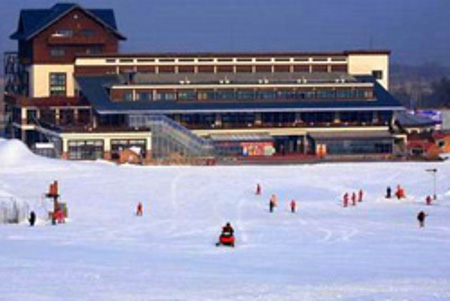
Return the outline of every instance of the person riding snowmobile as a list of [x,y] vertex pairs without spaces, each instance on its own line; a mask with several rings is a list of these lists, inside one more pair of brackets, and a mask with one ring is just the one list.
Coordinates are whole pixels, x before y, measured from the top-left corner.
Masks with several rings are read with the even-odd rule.
[[230,223],[229,222],[222,228],[222,232],[220,236],[219,241],[216,245],[218,246],[221,245],[227,245],[233,247],[234,247],[234,230]]

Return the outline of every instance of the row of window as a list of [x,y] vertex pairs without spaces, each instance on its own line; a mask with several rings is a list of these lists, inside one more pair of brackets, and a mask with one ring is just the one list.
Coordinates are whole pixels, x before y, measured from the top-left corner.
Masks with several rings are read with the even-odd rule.
[[[54,48],[50,49],[50,55],[53,57],[64,57],[66,54],[66,50],[62,48]],[[98,47],[91,47],[86,49],[81,52],[77,52],[77,54],[100,54],[102,53],[102,49]]]
[[290,61],[299,62],[329,62],[327,61],[336,62],[345,62],[348,60],[344,57],[333,57],[329,58],[325,57],[321,58],[312,57],[296,57],[292,58],[292,59],[288,57],[284,58],[272,58],[266,57],[268,58],[200,58],[196,59],[192,58],[158,58],[160,59],[152,58],[142,58],[134,59],[130,58],[118,59],[106,59],[106,63],[118,63],[116,62],[125,63],[133,62],[135,61],[139,63],[144,62],[163,62],[167,63],[184,62],[223,62],[262,62],[292,62]]
[[345,112],[318,112],[296,113],[292,112],[276,113],[235,113],[213,114],[177,114],[169,115],[170,118],[185,125],[191,126],[200,125],[212,126],[218,119],[222,124],[235,125],[254,125],[257,119],[264,125],[294,123],[299,122],[308,123],[331,123],[337,120],[344,123],[373,123],[375,117],[381,123],[389,122],[392,117],[392,112],[386,111],[379,112],[375,115],[374,112],[368,111],[349,111]]
[[89,140],[85,141],[68,141],[68,149],[69,159],[76,160],[94,160],[103,158],[104,148],[102,140]]
[[56,32],[52,34],[52,37],[64,37],[64,38],[76,36],[88,37],[92,37],[95,36],[95,31],[92,29],[85,28],[78,31],[75,31],[71,29],[59,29],[55,31]]
[[[283,100],[288,99],[366,99],[373,97],[373,91],[369,90],[337,90],[301,91],[265,91],[243,90],[228,90],[224,91],[191,91],[165,92],[157,91],[153,93],[151,92],[136,92],[136,101],[192,101],[215,100],[274,100],[279,99]],[[124,101],[133,101],[133,92],[124,92],[122,99]]]

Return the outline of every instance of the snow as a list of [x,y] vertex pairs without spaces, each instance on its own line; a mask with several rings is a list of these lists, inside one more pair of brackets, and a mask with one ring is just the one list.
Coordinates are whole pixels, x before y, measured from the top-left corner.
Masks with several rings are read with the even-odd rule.
[[[53,226],[42,221],[34,229],[26,225],[0,225],[0,300],[96,300],[325,300],[450,300],[450,163],[358,163],[285,166],[199,167],[164,167],[118,166],[101,162],[73,162],[54,160],[33,156],[19,141],[0,141],[0,195],[12,195],[29,203],[31,207],[37,207],[43,194],[53,180],[58,179],[63,199],[68,205],[70,218],[66,224]],[[235,227],[237,244],[234,249],[214,246],[222,225],[228,221]],[[344,192],[356,191],[361,188],[365,190],[365,199],[355,207],[342,208],[340,199]],[[437,168],[438,200],[431,206],[425,206],[425,196],[432,193],[432,176],[424,171],[428,168]],[[406,188],[407,200],[384,200],[385,189],[389,185],[395,190],[397,183]],[[268,201],[272,193],[278,194],[280,206],[272,215],[268,211]],[[415,217],[421,209],[428,214],[425,228],[419,228]],[[138,201],[144,204],[144,217],[138,217],[134,214]],[[297,199],[298,213],[289,213],[289,201]],[[255,196],[256,182],[262,184],[263,196]]]

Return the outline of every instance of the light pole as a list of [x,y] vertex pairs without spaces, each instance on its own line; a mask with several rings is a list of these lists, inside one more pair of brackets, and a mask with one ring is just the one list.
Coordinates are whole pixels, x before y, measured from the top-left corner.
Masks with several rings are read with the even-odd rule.
[[426,169],[426,171],[432,173],[433,177],[433,199],[435,200],[437,199],[436,188],[436,175],[438,170],[435,168],[431,169]]

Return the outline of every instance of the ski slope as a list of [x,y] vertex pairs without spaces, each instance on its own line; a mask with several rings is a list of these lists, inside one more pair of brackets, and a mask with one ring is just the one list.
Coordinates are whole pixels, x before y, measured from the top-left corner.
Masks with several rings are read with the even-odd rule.
[[[25,224],[0,226],[0,301],[95,300],[121,301],[138,300],[364,300],[450,300],[450,163],[366,163],[283,166],[207,167],[160,167],[118,166],[104,162],[73,162],[54,160],[33,156],[20,142],[0,140],[0,195],[13,196],[37,208],[41,197],[53,180],[58,179],[63,200],[68,202],[70,219],[65,225],[52,226],[40,220],[34,229]],[[234,249],[215,246],[222,224],[230,221],[236,230],[236,245]],[[355,207],[343,208],[340,199],[343,193],[355,191],[361,188],[365,191],[365,199]],[[432,193],[432,176],[424,171],[428,168],[439,168],[437,176],[439,200],[431,206],[424,206],[425,195]],[[397,183],[405,187],[408,200],[384,200],[385,189],[389,185],[395,190]],[[274,213],[269,213],[268,202],[272,193],[276,193],[281,203]],[[425,228],[419,228],[415,217],[421,209],[428,214]],[[144,216],[137,218],[134,214],[138,201],[144,204]],[[298,213],[292,214],[288,207],[291,198],[298,201]],[[263,196],[254,195],[256,183],[262,184]]]

